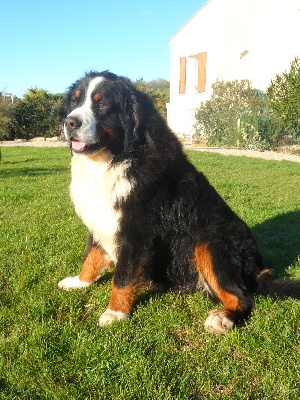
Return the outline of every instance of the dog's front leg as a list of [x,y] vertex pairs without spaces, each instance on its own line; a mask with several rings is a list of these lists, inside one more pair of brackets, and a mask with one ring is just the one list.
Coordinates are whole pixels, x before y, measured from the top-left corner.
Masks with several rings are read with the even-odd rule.
[[120,250],[118,259],[112,284],[112,289],[110,301],[106,310],[100,317],[99,322],[99,326],[103,326],[108,325],[115,321],[125,320],[130,317],[135,300],[144,284],[143,271],[145,266],[146,258],[135,254],[133,258],[130,246],[124,245]]
[[108,256],[104,251],[101,246],[94,243],[92,236],[90,236],[89,239],[86,253],[82,267],[81,271],[78,275],[65,278],[58,283],[58,285],[61,289],[68,290],[84,288],[90,286],[93,282],[97,281],[106,269],[110,269],[112,266],[112,262]]
[[134,283],[130,283],[124,286],[120,286],[116,283],[114,278],[112,285],[112,289],[110,301],[108,307],[104,313],[100,317],[99,322],[99,326],[103,326],[108,325],[115,321],[119,321],[127,319],[130,317],[134,302],[138,293],[138,286]]

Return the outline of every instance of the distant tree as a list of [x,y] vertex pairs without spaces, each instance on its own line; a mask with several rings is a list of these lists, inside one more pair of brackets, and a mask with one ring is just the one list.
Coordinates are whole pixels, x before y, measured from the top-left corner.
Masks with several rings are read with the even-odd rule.
[[146,82],[142,77],[134,82],[135,87],[139,90],[146,93],[151,96],[154,100],[155,105],[162,114],[166,114],[166,103],[168,103],[170,99],[170,82],[164,79],[160,78]]
[[281,74],[276,74],[275,79],[272,80],[266,91],[268,97],[270,109],[280,118],[286,130],[286,133],[290,134],[295,137],[299,137],[300,131],[300,58],[296,57],[291,63],[290,70]]
[[10,128],[10,124],[14,105],[17,103],[18,99],[14,96],[11,95],[7,96],[4,92],[0,92],[0,140],[9,140],[13,138],[11,135]]
[[56,135],[58,130],[57,112],[62,100],[63,95],[59,94],[52,94],[43,89],[31,88],[26,93],[20,101],[13,107],[10,129],[11,133],[14,138],[23,138],[28,139],[39,136],[50,137]]

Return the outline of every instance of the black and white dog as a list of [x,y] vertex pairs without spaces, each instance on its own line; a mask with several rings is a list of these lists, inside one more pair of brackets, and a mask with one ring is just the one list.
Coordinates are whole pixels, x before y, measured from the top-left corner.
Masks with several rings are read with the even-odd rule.
[[253,307],[253,293],[300,298],[300,281],[287,281],[275,280],[265,268],[255,241],[249,229],[229,207],[201,173],[196,170],[183,153],[181,145],[147,95],[136,90],[128,79],[106,72],[98,73],[92,72],[75,82],[68,90],[60,114],[64,122],[64,131],[72,152],[72,178],[70,190],[76,211],[88,228],[89,236],[87,249],[81,272],[78,276],[64,278],[58,286],[67,290],[85,287],[99,279],[105,269],[115,265],[111,296],[107,310],[100,316],[99,325],[103,326],[115,321],[129,318],[140,290],[151,282],[167,289],[183,292],[201,289],[222,303],[225,308],[211,311],[205,323],[206,330],[215,333],[226,333],[236,323],[248,317]]

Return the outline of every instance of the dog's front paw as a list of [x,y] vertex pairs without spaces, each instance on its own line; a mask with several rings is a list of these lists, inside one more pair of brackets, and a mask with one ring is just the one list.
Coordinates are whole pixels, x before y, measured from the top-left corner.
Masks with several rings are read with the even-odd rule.
[[60,289],[69,290],[84,288],[90,286],[90,283],[79,280],[79,277],[77,276],[73,276],[75,277],[67,277],[59,282],[58,285]]
[[214,310],[210,312],[208,317],[205,322],[205,329],[209,332],[215,334],[224,334],[228,332],[229,330],[233,328],[234,324],[234,322],[229,318],[228,318],[222,310]]
[[107,309],[100,317],[98,323],[100,327],[102,327],[108,325],[109,325],[114,322],[117,321],[125,320],[130,318],[130,315],[119,311],[115,311],[110,309]]

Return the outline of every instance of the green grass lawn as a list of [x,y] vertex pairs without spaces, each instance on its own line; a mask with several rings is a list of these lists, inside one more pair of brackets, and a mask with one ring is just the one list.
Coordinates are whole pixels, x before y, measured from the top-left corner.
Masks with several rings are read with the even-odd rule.
[[[216,306],[200,293],[181,296],[172,293],[143,295],[136,304],[132,320],[100,329],[96,322],[109,302],[111,273],[107,273],[100,282],[85,290],[68,292],[59,290],[57,284],[60,279],[79,271],[88,233],[75,214],[68,194],[70,156],[67,148],[53,148],[3,147],[0,170],[0,399],[127,399],[190,399],[300,399],[300,302],[291,299],[277,301],[257,296],[255,312],[244,326],[235,329],[225,336],[213,336],[204,331],[203,324],[210,309]],[[300,278],[300,189],[300,167],[298,163],[269,161],[239,157],[231,157],[190,151],[187,156],[209,179],[230,205],[252,228],[268,266],[274,269],[276,276]]]

